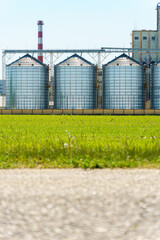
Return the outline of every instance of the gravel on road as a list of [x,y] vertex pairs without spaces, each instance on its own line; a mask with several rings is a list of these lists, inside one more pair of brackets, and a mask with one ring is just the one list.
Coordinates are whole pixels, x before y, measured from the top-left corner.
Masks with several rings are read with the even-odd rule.
[[102,170],[60,169],[34,170],[30,169],[25,169],[21,170],[0,170],[0,240],[97,240],[160,240],[160,170],[153,169],[147,170],[136,169],[128,170],[110,170],[106,169]]

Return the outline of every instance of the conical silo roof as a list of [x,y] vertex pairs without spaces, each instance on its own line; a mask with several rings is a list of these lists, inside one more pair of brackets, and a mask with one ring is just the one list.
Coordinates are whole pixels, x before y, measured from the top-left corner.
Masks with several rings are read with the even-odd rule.
[[59,66],[92,66],[94,65],[85,59],[76,54],[75,54],[70,57],[66,59],[58,64],[56,65]]
[[119,56],[113,60],[104,65],[105,66],[119,66],[117,65],[122,66],[131,66],[129,65],[137,66],[141,65],[140,63],[132,58],[125,54],[123,54]]
[[25,55],[17,60],[8,65],[9,66],[45,66],[45,64],[44,64],[35,58],[28,54]]

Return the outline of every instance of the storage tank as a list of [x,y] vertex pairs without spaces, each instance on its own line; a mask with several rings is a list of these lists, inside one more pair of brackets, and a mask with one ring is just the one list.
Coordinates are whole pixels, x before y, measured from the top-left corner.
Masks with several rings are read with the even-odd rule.
[[95,67],[94,65],[83,58],[76,54],[73,55],[62,62],[55,66],[54,70],[55,76],[55,108],[58,109],[94,109],[95,107],[95,82],[96,76],[95,71]]
[[152,68],[152,74],[151,77],[152,75],[151,94],[151,108],[154,109],[160,109],[160,62],[159,62],[156,64],[152,65],[151,70]]
[[4,80],[0,80],[0,95],[5,95],[5,89],[6,81]]
[[46,109],[48,106],[48,67],[39,61],[28,54],[10,64],[6,66],[6,108],[9,109]]
[[106,109],[144,109],[144,73],[143,66],[138,62],[131,58],[127,55],[126,54],[122,54],[107,64],[103,66],[103,108]]

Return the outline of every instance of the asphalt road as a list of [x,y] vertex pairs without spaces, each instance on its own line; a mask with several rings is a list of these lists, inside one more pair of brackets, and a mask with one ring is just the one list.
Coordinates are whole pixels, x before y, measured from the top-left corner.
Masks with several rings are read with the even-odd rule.
[[62,170],[28,170],[23,170],[0,170],[0,240],[97,240],[160,240],[160,170],[82,170],[78,169]]

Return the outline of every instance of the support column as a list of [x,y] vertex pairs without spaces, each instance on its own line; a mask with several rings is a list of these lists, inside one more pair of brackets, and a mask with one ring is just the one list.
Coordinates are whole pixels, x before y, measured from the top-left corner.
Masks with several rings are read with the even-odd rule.
[[2,58],[2,79],[5,80],[6,80],[6,55],[7,54],[3,53]]

